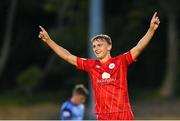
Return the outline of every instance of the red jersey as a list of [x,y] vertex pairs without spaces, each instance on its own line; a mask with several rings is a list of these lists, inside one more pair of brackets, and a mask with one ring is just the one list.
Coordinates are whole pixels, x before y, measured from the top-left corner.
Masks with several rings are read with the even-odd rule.
[[130,51],[128,52],[123,54],[109,59],[106,63],[102,63],[98,60],[86,59],[77,57],[77,68],[86,71],[89,75],[92,82],[92,85],[94,93],[95,111],[95,113],[110,113],[117,112],[130,111],[131,109],[129,101],[128,91],[127,84],[127,73],[128,65],[134,61],[131,55]]

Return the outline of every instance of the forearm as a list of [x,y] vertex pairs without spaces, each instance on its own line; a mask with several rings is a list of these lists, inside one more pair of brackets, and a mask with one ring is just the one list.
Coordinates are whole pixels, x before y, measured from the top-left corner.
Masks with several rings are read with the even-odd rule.
[[67,50],[55,43],[53,40],[49,39],[46,43],[59,57],[68,62],[74,65],[76,65],[76,56],[73,55]]
[[149,28],[147,32],[144,36],[138,43],[136,46],[137,48],[140,52],[144,50],[144,47],[145,49],[151,40],[155,32],[155,30],[154,30],[150,28]]
[[139,55],[147,46],[150,42],[155,32],[156,31],[152,28],[149,28],[147,32],[143,37],[134,48],[131,49],[131,53],[134,59],[136,59]]

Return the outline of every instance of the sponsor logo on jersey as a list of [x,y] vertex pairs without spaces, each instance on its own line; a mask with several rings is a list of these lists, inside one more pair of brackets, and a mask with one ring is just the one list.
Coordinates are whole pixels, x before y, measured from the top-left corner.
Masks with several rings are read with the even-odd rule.
[[112,82],[116,81],[115,80],[115,79],[110,77],[112,76],[108,73],[106,72],[103,72],[102,75],[102,79],[98,80],[97,82],[101,84],[106,84]]
[[111,77],[111,75],[109,73],[105,72],[103,72],[102,75],[102,79],[107,79]]

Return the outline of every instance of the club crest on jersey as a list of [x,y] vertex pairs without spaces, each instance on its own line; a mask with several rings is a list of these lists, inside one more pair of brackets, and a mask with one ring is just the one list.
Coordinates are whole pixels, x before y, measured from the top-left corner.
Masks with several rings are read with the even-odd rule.
[[109,73],[105,72],[103,72],[102,75],[102,79],[107,79],[111,77],[111,75]]
[[115,64],[114,63],[110,63],[109,65],[109,69],[113,69],[115,66]]

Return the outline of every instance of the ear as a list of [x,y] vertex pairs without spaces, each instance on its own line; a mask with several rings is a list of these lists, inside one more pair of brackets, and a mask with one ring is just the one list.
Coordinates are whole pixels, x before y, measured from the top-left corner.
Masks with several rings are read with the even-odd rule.
[[107,49],[109,52],[112,48],[112,45],[109,45]]

